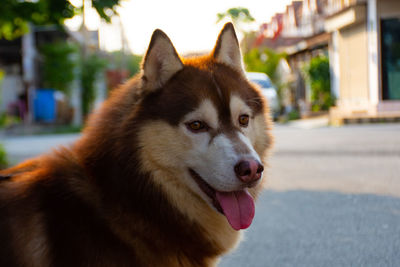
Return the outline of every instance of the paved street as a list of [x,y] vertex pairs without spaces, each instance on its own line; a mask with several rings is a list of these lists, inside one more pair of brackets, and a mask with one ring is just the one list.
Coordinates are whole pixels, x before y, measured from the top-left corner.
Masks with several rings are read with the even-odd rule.
[[[267,173],[268,179],[267,188],[257,203],[255,220],[245,234],[244,241],[234,253],[225,257],[220,263],[220,267],[255,266],[400,266],[400,124],[377,124],[373,125],[359,125],[336,128],[301,129],[287,126],[277,126],[275,130],[276,144]],[[71,143],[78,135],[60,135],[56,136],[16,137],[1,139],[14,162],[47,150],[59,143]]]

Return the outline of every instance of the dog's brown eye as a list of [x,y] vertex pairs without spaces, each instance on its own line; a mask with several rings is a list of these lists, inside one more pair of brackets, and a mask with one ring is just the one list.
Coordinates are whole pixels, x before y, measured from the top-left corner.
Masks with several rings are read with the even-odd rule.
[[187,124],[187,125],[189,129],[190,130],[194,132],[203,131],[201,130],[206,130],[206,124],[204,122],[200,121],[194,121]]
[[239,118],[239,124],[243,127],[244,127],[248,126],[249,120],[249,116],[247,115],[240,115]]

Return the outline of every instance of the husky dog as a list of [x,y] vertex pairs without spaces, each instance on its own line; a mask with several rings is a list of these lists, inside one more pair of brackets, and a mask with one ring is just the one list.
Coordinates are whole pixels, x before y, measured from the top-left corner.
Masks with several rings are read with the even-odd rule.
[[81,138],[69,148],[62,148],[0,172],[0,266],[97,266],[215,266],[219,257],[236,246],[241,230],[250,226],[255,212],[254,200],[262,187],[262,174],[265,163],[264,158],[272,142],[270,121],[267,104],[257,88],[245,78],[238,41],[232,24],[228,23],[223,28],[213,50],[209,55],[191,58],[181,58],[167,36],[160,29],[154,32],[142,66],[142,72],[113,93],[100,109],[91,116]]

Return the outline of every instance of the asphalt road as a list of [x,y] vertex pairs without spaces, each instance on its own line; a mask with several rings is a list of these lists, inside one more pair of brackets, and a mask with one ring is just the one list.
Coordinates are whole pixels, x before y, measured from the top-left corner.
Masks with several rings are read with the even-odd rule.
[[[276,145],[266,170],[267,186],[257,203],[255,220],[251,226],[244,234],[244,240],[234,252],[224,257],[220,263],[220,267],[255,266],[400,266],[400,124],[377,124],[349,126],[334,128],[302,129],[278,125],[274,131],[276,139]],[[11,160],[15,163],[26,158],[48,150],[55,145],[72,143],[78,135],[57,135],[55,136],[21,137],[7,137],[0,141],[4,143]]]
[[275,129],[276,143],[275,151],[270,160],[270,167],[267,171],[267,188],[257,203],[255,219],[252,225],[244,234],[245,238],[237,250],[223,258],[219,266],[224,267],[247,266],[372,266],[400,266],[400,124],[368,125],[347,126],[339,128],[322,128],[306,130],[280,126]]

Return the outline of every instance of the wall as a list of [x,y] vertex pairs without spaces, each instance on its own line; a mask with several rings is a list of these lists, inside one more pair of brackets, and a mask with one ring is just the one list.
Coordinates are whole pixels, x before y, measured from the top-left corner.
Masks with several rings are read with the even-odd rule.
[[349,104],[362,106],[368,103],[369,92],[368,91],[368,81],[367,42],[366,23],[359,23],[346,28],[339,30],[339,51],[340,73],[340,102],[345,105]]
[[377,3],[377,8],[378,16],[382,18],[399,17],[400,17],[400,1],[398,0],[378,0]]
[[6,71],[6,73],[0,85],[1,86],[0,91],[0,113],[5,112],[7,111],[10,104],[14,103],[18,100],[18,96],[24,91],[23,83],[21,75],[19,73],[18,66],[13,67],[15,68],[11,68],[11,71]]

